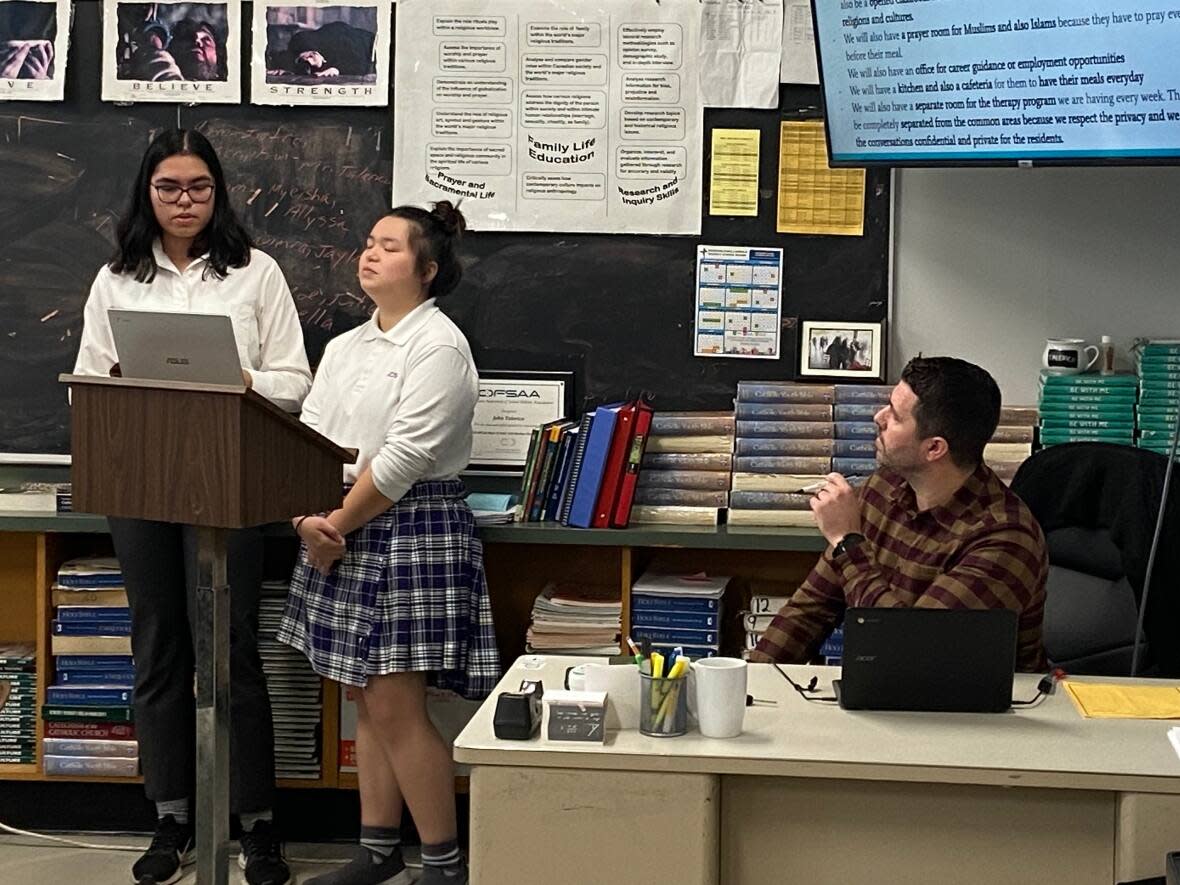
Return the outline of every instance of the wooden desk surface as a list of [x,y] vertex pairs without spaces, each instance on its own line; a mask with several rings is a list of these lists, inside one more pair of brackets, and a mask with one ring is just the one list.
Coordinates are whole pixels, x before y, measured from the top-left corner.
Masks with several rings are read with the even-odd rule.
[[[757,698],[777,700],[777,706],[747,708],[744,734],[734,739],[708,739],[693,731],[681,738],[650,738],[633,731],[610,732],[604,745],[496,740],[491,726],[497,692],[516,689],[523,678],[541,679],[546,687],[561,687],[565,668],[580,662],[580,658],[526,656],[519,658],[455,742],[455,760],[473,765],[737,774],[1125,791],[1180,794],[1180,761],[1165,734],[1174,721],[1084,720],[1062,689],[1033,708],[994,714],[856,712],[806,701],[770,665],[750,665],[748,690]],[[831,680],[839,675],[838,668],[792,666],[786,669],[798,683],[818,675],[820,694],[831,696]],[[1018,674],[1015,697],[1032,698],[1038,676]]]

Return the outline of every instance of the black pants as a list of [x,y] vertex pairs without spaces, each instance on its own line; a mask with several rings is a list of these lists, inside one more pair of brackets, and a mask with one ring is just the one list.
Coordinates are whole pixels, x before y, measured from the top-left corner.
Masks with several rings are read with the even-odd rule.
[[[133,653],[135,660],[135,716],[146,795],[152,801],[170,801],[195,795],[195,661],[192,631],[196,613],[197,537],[195,528],[151,521],[109,518],[109,525],[124,579],[131,612]],[[274,789],[274,745],[271,706],[257,644],[259,602],[263,568],[262,534],[258,528],[230,532],[227,544],[227,573],[231,599],[230,680],[231,684],[230,731],[231,810],[243,814],[272,808]]]

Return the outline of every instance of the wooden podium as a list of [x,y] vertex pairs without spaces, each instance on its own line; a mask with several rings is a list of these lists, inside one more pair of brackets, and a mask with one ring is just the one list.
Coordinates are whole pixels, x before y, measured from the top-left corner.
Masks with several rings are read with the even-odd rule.
[[197,763],[196,828],[199,885],[226,883],[229,806],[229,592],[226,575],[226,537],[229,530],[285,520],[294,516],[339,508],[342,498],[342,464],[355,462],[356,452],[339,447],[245,387],[64,375],[58,379],[72,387],[72,492],[75,511],[191,525],[198,531],[198,614],[193,629],[197,670],[196,727]]

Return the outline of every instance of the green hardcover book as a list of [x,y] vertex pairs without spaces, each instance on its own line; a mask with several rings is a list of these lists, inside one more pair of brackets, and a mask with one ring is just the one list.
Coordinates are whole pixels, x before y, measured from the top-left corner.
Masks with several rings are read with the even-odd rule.
[[1134,416],[1134,405],[1127,403],[1101,403],[1051,403],[1043,405],[1041,412],[1041,417],[1077,417],[1094,418],[1099,417],[1117,420],[1126,420],[1128,416]]
[[1140,367],[1138,375],[1142,383],[1168,382],[1173,381],[1180,382],[1180,363],[1175,366],[1171,366],[1164,368],[1159,368],[1144,366]]
[[1042,413],[1048,408],[1056,405],[1065,406],[1073,404],[1093,404],[1106,403],[1112,405],[1122,404],[1127,405],[1134,405],[1137,400],[1134,389],[1127,389],[1126,393],[1122,390],[1110,392],[1086,393],[1063,393],[1044,391],[1041,396],[1040,403]]
[[1175,429],[1173,425],[1160,425],[1150,427],[1140,426],[1140,439],[1164,442],[1170,441]]
[[1071,418],[1059,418],[1051,416],[1047,416],[1041,420],[1041,429],[1049,431],[1079,429],[1083,430],[1096,429],[1115,429],[1131,433],[1135,428],[1134,421]]
[[1134,401],[1139,389],[1139,385],[1122,385],[1115,387],[1106,387],[1095,385],[1041,385],[1040,394],[1042,399],[1051,397],[1061,399],[1069,399],[1087,397],[1102,399],[1123,400]]
[[1134,437],[1132,432],[1121,430],[1071,430],[1069,431],[1043,431],[1041,435],[1041,442],[1045,444],[1079,441],[1096,441],[1113,442],[1130,444],[1134,442]]
[[129,723],[134,721],[134,713],[132,708],[128,707],[106,706],[82,706],[44,705],[41,710],[42,718],[46,721],[82,721],[115,722]]
[[1088,388],[1095,387],[1134,387],[1137,382],[1137,376],[1132,373],[1118,373],[1109,375],[1093,374],[1079,374],[1067,375],[1050,373],[1046,370],[1042,370],[1040,377],[1041,384],[1046,387]]

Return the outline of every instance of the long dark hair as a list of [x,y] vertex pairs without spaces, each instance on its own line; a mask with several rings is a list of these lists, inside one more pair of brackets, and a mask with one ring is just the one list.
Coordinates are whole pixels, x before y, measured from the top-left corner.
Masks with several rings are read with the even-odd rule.
[[230,267],[238,268],[249,264],[252,240],[238,220],[229,200],[223,171],[216,153],[207,138],[195,130],[174,129],[162,132],[153,139],[144,154],[128,206],[117,227],[117,248],[108,265],[113,273],[133,273],[136,281],[147,283],[154,279],[157,269],[152,246],[161,233],[150,198],[150,181],[155,169],[166,158],[180,154],[190,154],[202,159],[209,169],[214,181],[213,212],[209,222],[192,243],[189,256],[195,257],[208,252],[209,258],[204,274],[224,279]]
[[457,247],[466,228],[466,220],[458,208],[447,200],[435,202],[431,212],[415,206],[405,205],[394,208],[388,215],[411,222],[410,242],[415,254],[415,267],[419,275],[423,275],[432,260],[437,264],[437,271],[429,286],[428,297],[435,298],[445,296],[457,287],[462,277],[462,267],[457,254]]

